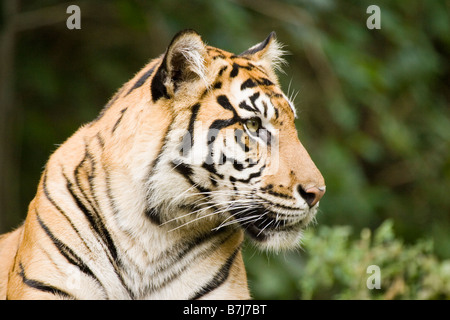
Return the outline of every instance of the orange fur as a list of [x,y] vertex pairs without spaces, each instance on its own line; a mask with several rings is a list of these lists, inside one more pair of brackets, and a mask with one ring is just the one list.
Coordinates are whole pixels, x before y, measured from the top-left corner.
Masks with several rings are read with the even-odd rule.
[[[265,42],[255,46],[239,57],[222,50],[204,45],[197,33],[188,31],[176,36],[165,55],[153,60],[119,90],[96,120],[83,126],[51,155],[41,179],[24,224],[14,231],[0,237],[0,299],[71,299],[184,298],[183,291],[193,290],[190,297],[249,299],[246,276],[240,248],[245,232],[235,224],[210,236],[208,232],[230,220],[230,216],[216,214],[197,221],[187,214],[177,214],[171,206],[175,197],[158,204],[161,208],[169,208],[160,225],[150,222],[144,213],[149,199],[155,202],[175,188],[186,183],[184,179],[168,177],[176,168],[164,172],[161,162],[174,129],[187,126],[192,116],[192,105],[201,104],[196,120],[209,127],[218,119],[231,119],[235,113],[217,103],[217,97],[224,94],[236,108],[238,92],[233,89],[249,78],[268,82],[255,88],[272,103],[279,113],[268,122],[279,134],[278,163],[267,163],[257,188],[270,191],[263,194],[273,198],[282,195],[291,200],[279,199],[280,205],[295,206],[302,198],[295,194],[300,186],[305,189],[324,188],[324,180],[297,137],[292,107],[280,90],[271,62],[280,63],[280,47],[272,35]],[[176,251],[184,242],[196,243],[195,254],[185,248],[177,253],[185,259],[197,259],[171,270],[168,276],[159,275],[171,264],[182,263],[177,260],[160,266],[157,262],[164,257],[164,246],[173,245]],[[186,197],[177,207],[183,208],[183,202],[195,204],[202,200],[202,194],[189,193],[195,185],[177,194]],[[130,263],[134,269],[142,268],[151,275],[149,279],[136,279],[136,275],[123,266]],[[149,193],[147,184],[154,183],[158,174],[168,183],[160,182],[154,193]],[[177,287],[171,279],[173,273],[183,278],[183,287]],[[241,122],[237,121],[228,128],[235,130],[244,128]],[[315,212],[308,215],[301,221],[305,226],[312,218]],[[235,77],[230,76],[236,65],[248,67],[239,68]],[[281,237],[279,247],[285,247],[287,240]],[[274,229],[268,235],[285,233]],[[217,275],[208,283],[208,273]],[[252,140],[246,135],[245,144]],[[201,170],[193,165],[190,170]],[[199,178],[189,173],[188,178]],[[199,290],[194,287],[203,283]],[[226,67],[223,75],[217,76]],[[218,285],[209,292],[209,287]],[[200,215],[207,211],[198,210]],[[202,237],[212,237],[206,241]]]

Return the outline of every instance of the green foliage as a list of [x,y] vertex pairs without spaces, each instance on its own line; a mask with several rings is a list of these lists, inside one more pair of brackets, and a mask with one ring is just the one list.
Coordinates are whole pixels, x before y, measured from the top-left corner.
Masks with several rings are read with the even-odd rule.
[[[320,227],[316,230],[309,229],[302,245],[304,252],[301,256],[290,254],[284,259],[274,259],[275,263],[260,256],[256,258],[249,253],[246,259],[250,275],[253,279],[252,290],[255,298],[316,299],[450,299],[450,260],[440,261],[433,253],[433,245],[431,240],[420,240],[410,246],[394,236],[392,220],[387,220],[373,233],[368,229],[363,229],[359,237],[354,240],[351,226]],[[372,265],[379,266],[381,288],[368,289],[367,282],[373,273],[367,268]],[[265,272],[261,272],[261,268],[265,268]]]

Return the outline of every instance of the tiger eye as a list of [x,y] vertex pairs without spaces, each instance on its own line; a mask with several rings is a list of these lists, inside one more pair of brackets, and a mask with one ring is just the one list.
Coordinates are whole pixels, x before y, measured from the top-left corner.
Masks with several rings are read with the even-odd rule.
[[260,126],[260,120],[257,118],[253,118],[246,120],[245,125],[248,130],[252,133],[255,133],[259,130]]

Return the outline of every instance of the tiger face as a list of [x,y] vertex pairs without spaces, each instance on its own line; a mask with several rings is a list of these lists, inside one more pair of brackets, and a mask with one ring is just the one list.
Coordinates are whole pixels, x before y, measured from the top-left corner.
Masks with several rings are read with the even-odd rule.
[[325,192],[324,179],[299,140],[295,124],[296,112],[293,104],[280,89],[275,72],[281,62],[282,51],[273,33],[266,39],[238,56],[213,47],[206,46],[195,32],[187,31],[176,36],[169,47],[151,85],[154,102],[171,100],[173,120],[165,142],[153,168],[154,173],[149,183],[149,197],[159,224],[170,225],[170,231],[191,228],[200,223],[216,231],[226,228],[241,228],[258,244],[266,248],[278,250],[298,245],[302,229],[309,224],[317,212],[319,201]]

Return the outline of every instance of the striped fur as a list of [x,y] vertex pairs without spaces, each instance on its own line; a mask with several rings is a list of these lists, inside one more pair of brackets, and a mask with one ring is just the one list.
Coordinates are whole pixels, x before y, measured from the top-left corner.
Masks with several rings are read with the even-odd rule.
[[118,91],[94,121],[82,127],[53,153],[47,163],[25,221],[18,229],[0,237],[0,299],[245,299],[250,297],[241,252],[241,245],[245,234],[262,247],[277,250],[297,245],[302,230],[313,218],[324,190],[324,180],[298,139],[294,123],[295,109],[279,88],[274,69],[280,67],[281,49],[273,34],[239,56],[205,45],[197,33],[188,29],[176,35],[164,55],[152,61]]

